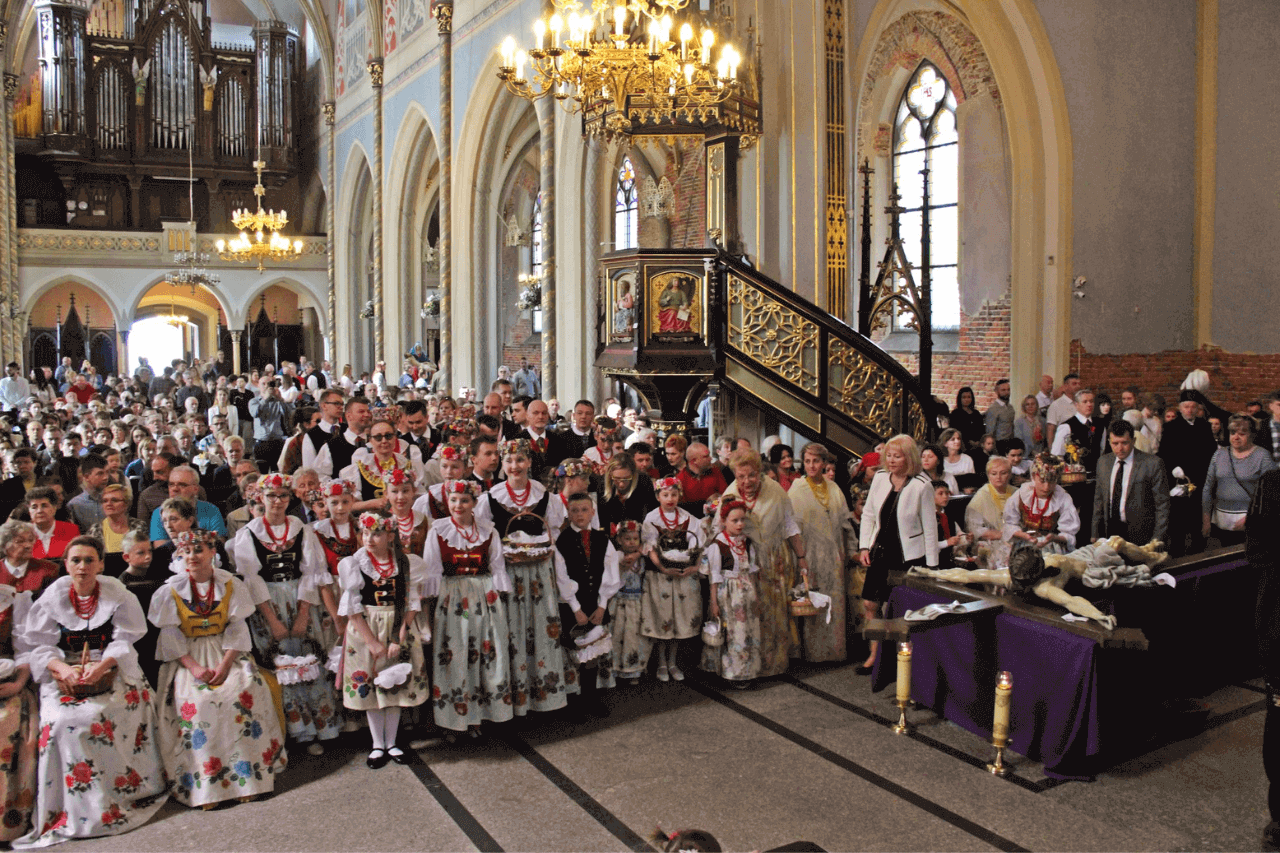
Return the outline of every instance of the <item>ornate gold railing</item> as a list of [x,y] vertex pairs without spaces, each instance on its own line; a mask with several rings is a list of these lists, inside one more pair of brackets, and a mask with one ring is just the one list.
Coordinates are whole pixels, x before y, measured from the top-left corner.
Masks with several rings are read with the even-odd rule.
[[777,411],[787,421],[859,455],[893,434],[905,432],[922,441],[931,434],[918,381],[885,352],[850,327],[752,269],[728,260],[718,264],[725,309],[723,332],[724,380],[728,385]]

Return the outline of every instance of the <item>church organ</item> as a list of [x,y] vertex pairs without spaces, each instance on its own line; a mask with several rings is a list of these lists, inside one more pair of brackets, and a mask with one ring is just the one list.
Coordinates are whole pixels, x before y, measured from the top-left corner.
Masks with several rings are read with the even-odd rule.
[[29,100],[38,106],[38,122],[18,122],[17,154],[24,166],[55,175],[66,190],[67,220],[22,223],[102,228],[159,228],[159,218],[187,218],[185,186],[176,192],[173,181],[186,182],[190,155],[197,180],[206,183],[210,219],[202,227],[221,228],[225,212],[243,201],[253,183],[252,160],[266,160],[268,181],[278,186],[298,172],[300,83],[305,65],[299,35],[282,21],[260,21],[252,28],[252,44],[215,43],[208,5],[196,0],[96,0],[90,9],[82,0],[37,0],[38,65]]

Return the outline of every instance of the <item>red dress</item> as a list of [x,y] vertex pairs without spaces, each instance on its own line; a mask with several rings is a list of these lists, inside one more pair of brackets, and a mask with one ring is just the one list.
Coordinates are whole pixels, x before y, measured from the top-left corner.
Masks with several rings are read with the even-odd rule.
[[63,557],[66,547],[71,540],[80,535],[79,529],[73,522],[55,521],[53,534],[47,551],[38,534],[33,549],[33,558],[40,560],[57,560]]

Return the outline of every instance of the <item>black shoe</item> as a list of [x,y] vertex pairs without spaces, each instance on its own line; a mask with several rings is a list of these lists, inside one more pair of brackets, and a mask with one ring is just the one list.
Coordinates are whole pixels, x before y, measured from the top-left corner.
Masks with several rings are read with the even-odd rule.
[[374,749],[369,754],[366,760],[367,766],[372,769],[379,769],[385,766],[392,758],[382,749]]
[[871,674],[874,668],[873,666],[865,665],[858,665],[855,669],[855,674],[860,675],[867,675]]
[[409,753],[402,750],[397,747],[392,747],[387,754],[394,763],[401,765],[406,765],[410,763],[411,757]]

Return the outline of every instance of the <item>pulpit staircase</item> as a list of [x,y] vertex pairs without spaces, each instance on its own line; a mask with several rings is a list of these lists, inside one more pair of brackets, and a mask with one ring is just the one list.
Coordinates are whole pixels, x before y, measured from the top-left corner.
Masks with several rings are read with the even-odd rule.
[[917,378],[867,337],[740,260],[704,250],[635,250],[604,257],[598,329],[600,333],[596,364],[605,374],[635,387],[650,408],[662,409],[659,427],[691,422],[697,403],[711,383],[752,404],[807,438],[825,443],[840,456],[861,455],[889,436],[904,432],[922,442],[931,435],[926,396]]

